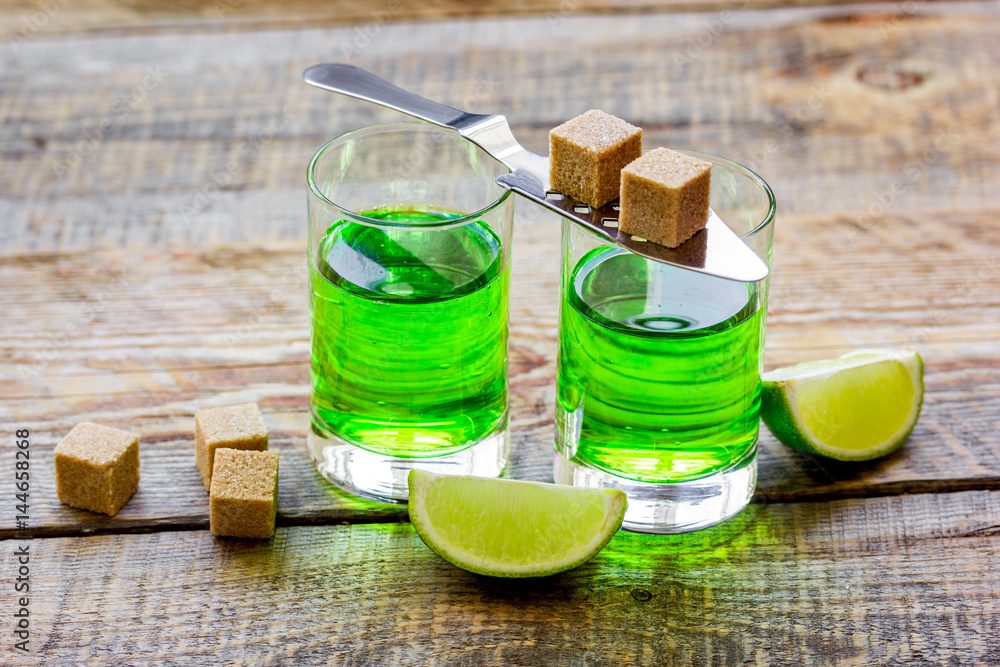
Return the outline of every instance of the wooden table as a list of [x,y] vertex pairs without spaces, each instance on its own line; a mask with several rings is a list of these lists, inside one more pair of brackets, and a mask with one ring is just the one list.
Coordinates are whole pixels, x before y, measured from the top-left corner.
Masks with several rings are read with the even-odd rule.
[[[142,2],[14,0],[0,10],[8,40],[0,49],[0,428],[3,432],[0,525],[0,662],[7,664],[236,664],[804,665],[1000,665],[1000,189],[1000,13],[993,2],[841,5],[773,0],[644,3],[627,0],[548,0],[482,5],[454,0],[321,3],[227,0],[170,8]],[[765,176],[779,197],[765,367],[769,368],[870,346],[914,347],[925,359],[926,398],[920,422],[904,449],[880,461],[845,466],[798,455],[761,433],[759,492],[744,513],[717,528],[676,538],[620,533],[596,559],[572,572],[540,581],[492,581],[455,569],[426,549],[407,522],[405,507],[353,499],[322,481],[307,455],[308,339],[305,279],[305,165],[318,146],[343,131],[401,116],[306,87],[300,72],[313,63],[340,60],[357,63],[417,92],[464,108],[504,112],[527,147],[544,153],[548,129],[585,109],[599,107],[644,127],[648,144],[695,148],[743,161]],[[514,450],[509,477],[551,481],[558,276],[558,221],[519,204],[515,240],[510,349]],[[198,408],[257,400],[281,459],[278,534],[266,543],[215,539],[207,529],[208,500],[194,466],[192,415]],[[142,486],[114,519],[61,506],[53,490],[52,449],[69,428],[85,419],[133,430],[142,436]],[[30,429],[31,496],[26,531],[15,524],[14,432]],[[30,552],[30,655],[15,649],[17,550]]]

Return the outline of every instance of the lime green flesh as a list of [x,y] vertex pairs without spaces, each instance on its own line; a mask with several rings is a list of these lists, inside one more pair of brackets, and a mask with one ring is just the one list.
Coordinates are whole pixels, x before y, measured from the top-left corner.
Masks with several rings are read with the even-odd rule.
[[803,381],[796,387],[796,401],[802,421],[819,441],[831,446],[846,449],[865,450],[889,440],[901,430],[908,420],[916,391],[906,367],[898,361],[882,361],[873,364],[844,370],[825,380]]
[[900,350],[861,350],[834,359],[803,363],[764,374],[761,415],[769,428],[778,439],[794,449],[839,460],[868,460],[893,452],[909,437],[919,416],[923,398],[923,363],[917,353]]
[[409,474],[410,519],[422,540],[436,553],[458,567],[480,574],[501,577],[534,577],[555,574],[581,565],[599,552],[621,526],[626,506],[626,495],[619,490],[582,488],[518,481],[441,475],[415,470]]

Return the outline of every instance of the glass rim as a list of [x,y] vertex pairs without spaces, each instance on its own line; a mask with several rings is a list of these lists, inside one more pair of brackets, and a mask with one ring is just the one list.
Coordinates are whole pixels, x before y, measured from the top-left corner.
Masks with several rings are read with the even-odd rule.
[[307,183],[310,193],[322,203],[339,211],[353,221],[373,227],[405,229],[443,229],[463,226],[480,220],[487,214],[501,205],[512,195],[512,191],[496,186],[503,192],[498,198],[484,207],[474,212],[443,220],[415,225],[404,222],[388,221],[369,217],[348,209],[336,203],[321,192],[314,178],[314,170],[326,151],[341,143],[371,134],[383,132],[403,130],[433,133],[458,138],[469,143],[485,156],[503,167],[510,174],[510,169],[475,143],[463,137],[457,132],[426,122],[397,122],[371,125],[346,132],[333,139],[319,149],[310,161],[307,170]]

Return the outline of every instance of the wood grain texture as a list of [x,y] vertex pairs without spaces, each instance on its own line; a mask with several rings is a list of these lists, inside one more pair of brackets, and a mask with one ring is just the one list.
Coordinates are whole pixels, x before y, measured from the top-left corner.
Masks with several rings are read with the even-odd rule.
[[[695,11],[708,9],[723,10],[738,7],[760,8],[839,4],[849,4],[843,0],[660,0],[484,0],[472,3],[459,0],[378,0],[335,0],[323,3],[293,0],[277,3],[266,0],[214,0],[210,2],[179,2],[163,3],[140,0],[9,0],[0,9],[0,29],[12,43],[40,36],[49,38],[81,33],[118,35],[166,32],[208,32],[269,29],[284,27],[350,25],[358,29],[361,37],[378,34],[382,25],[398,21],[421,21],[475,17],[543,16],[552,25],[572,15]],[[918,11],[923,8],[899,5],[890,15]]]
[[[204,524],[208,501],[193,462],[193,414],[198,408],[252,401],[260,403],[276,450],[282,456],[279,523],[400,519],[405,515],[390,505],[358,501],[329,487],[312,468],[305,445],[308,422],[308,307],[303,272],[304,249],[298,241],[283,244],[218,246],[198,252],[129,254],[112,251],[16,257],[0,266],[0,282],[10,286],[0,297],[5,316],[0,361],[0,426],[31,428],[37,493],[33,527],[44,535],[76,530],[135,530]],[[791,500],[978,488],[1000,488],[1000,386],[994,361],[1000,325],[1000,267],[982,273],[976,263],[1000,255],[1000,242],[991,218],[944,213],[927,222],[887,216],[876,231],[845,240],[855,228],[842,218],[783,216],[776,244],[766,358],[768,367],[830,356],[864,346],[914,346],[924,356],[926,392],[923,415],[905,448],[884,459],[862,465],[825,462],[789,451],[762,429],[758,500]],[[551,481],[558,299],[558,220],[521,220],[517,223],[511,305],[510,387],[514,453],[508,476]],[[90,420],[137,431],[142,436],[142,481],[138,495],[113,519],[59,506],[52,489],[51,448],[76,422]],[[13,517],[0,516],[0,537],[13,529]],[[939,242],[941,227],[951,230],[946,243]]]
[[[1000,209],[994,183],[1000,180],[998,104],[1000,47],[995,38],[998,6],[982,2],[955,14],[889,16],[859,12],[834,16],[817,9],[732,12],[717,36],[707,27],[723,13],[609,17],[569,17],[554,27],[542,19],[393,24],[350,60],[425,95],[476,111],[494,110],[507,114],[527,147],[544,152],[548,129],[588,108],[603,107],[646,128],[647,144],[698,148],[755,166],[779,195],[781,214],[840,214],[866,228],[878,225],[881,198],[896,215],[914,215],[929,221],[937,210]],[[0,253],[57,252],[120,247],[192,248],[231,242],[269,243],[303,238],[303,172],[314,150],[340,132],[402,116],[304,86],[300,72],[314,62],[345,59],[339,48],[354,38],[347,28],[105,38],[35,39],[16,51],[0,49],[0,152],[4,177],[0,183],[0,215],[5,222]],[[580,34],[587,35],[588,49],[579,49]]]
[[[0,642],[2,664],[287,664],[990,665],[1000,663],[1000,575],[995,567],[1000,521],[1000,190],[999,6],[995,3],[907,3],[875,7],[789,0],[695,3],[600,0],[483,3],[402,1],[384,24],[373,13],[391,3],[220,0],[210,3],[12,1],[0,11],[0,233],[0,458],[10,460],[13,429],[32,431],[31,541],[19,540],[10,513],[0,511],[0,561],[11,566],[16,548],[31,545],[33,656],[21,656]],[[645,127],[647,144],[698,148],[738,159],[762,173],[779,196],[766,360],[768,368],[869,346],[914,346],[926,360],[924,414],[904,449],[878,462],[846,466],[800,456],[762,432],[759,494],[743,514],[717,528],[677,538],[619,534],[595,560],[571,573],[538,582],[496,582],[456,570],[425,549],[406,520],[405,507],[354,499],[322,481],[305,452],[308,362],[303,169],[316,148],[344,130],[401,117],[309,88],[299,80],[308,64],[347,59],[432,98],[471,110],[505,112],[525,146],[544,152],[547,129],[588,108],[600,107]],[[560,225],[553,217],[519,205],[511,309],[511,394],[514,452],[508,476],[550,480]],[[281,460],[278,534],[264,543],[214,539],[207,530],[207,499],[193,461],[193,414],[199,407],[259,401]],[[51,461],[54,443],[83,418],[135,430],[142,435],[142,482],[137,496],[113,519],[66,507],[55,501]]]
[[[884,461],[845,468],[789,453],[766,434],[762,442],[760,498],[787,500],[958,488],[994,488],[998,478],[996,343],[998,315],[997,157],[996,44],[989,5],[973,5],[964,15],[891,17],[863,14],[832,18],[820,10],[741,11],[701,54],[686,50],[715,14],[605,18],[570,17],[555,27],[545,20],[393,25],[360,55],[363,64],[422,93],[474,110],[507,111],[524,143],[541,151],[547,128],[589,106],[603,106],[646,127],[650,142],[701,147],[752,163],[772,182],[780,200],[767,353],[769,367],[872,345],[914,345],[926,357],[928,390],[925,413],[908,447]],[[34,432],[43,490],[50,448],[77,420],[94,419],[137,430],[144,436],[144,484],[139,496],[115,520],[100,520],[42,499],[37,506],[36,528],[43,531],[163,529],[203,523],[205,495],[189,480],[190,418],[198,407],[258,399],[283,456],[283,522],[399,518],[398,508],[359,503],[330,490],[311,469],[304,450],[307,356],[302,171],[312,151],[336,132],[398,116],[310,89],[299,82],[300,71],[352,35],[344,29],[202,35],[34,40],[4,53],[0,198],[2,216],[0,418],[7,429],[27,424]],[[511,348],[515,478],[548,479],[554,388],[558,223],[522,205],[516,236]],[[894,89],[893,73],[923,72],[919,84]],[[592,49],[580,52],[575,39],[590,34]]]
[[[273,540],[258,542],[213,538],[207,531],[31,540],[33,651],[75,664],[189,662],[201,664],[524,665],[988,665],[1000,662],[1000,571],[982,565],[997,559],[1000,528],[1000,494],[994,491],[750,507],[730,523],[682,538],[619,534],[597,558],[570,573],[539,581],[491,580],[455,569],[425,548],[408,524],[279,528]],[[0,554],[7,563],[21,541],[0,541]],[[7,651],[5,665],[36,664]]]

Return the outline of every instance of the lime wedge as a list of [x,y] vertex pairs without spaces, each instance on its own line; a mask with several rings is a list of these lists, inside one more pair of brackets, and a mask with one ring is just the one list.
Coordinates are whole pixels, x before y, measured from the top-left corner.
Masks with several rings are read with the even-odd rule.
[[620,490],[583,488],[532,482],[443,475],[413,469],[408,476],[410,519],[420,537],[429,548],[457,567],[480,574],[498,577],[537,577],[551,575],[577,567],[596,555],[621,527],[626,507],[626,495]]
[[908,438],[918,420],[923,398],[923,362],[917,353],[905,350],[872,349],[855,351],[834,359],[802,363],[763,374],[761,416],[773,434],[786,445],[803,452],[843,461],[857,461],[878,458],[895,450]]

